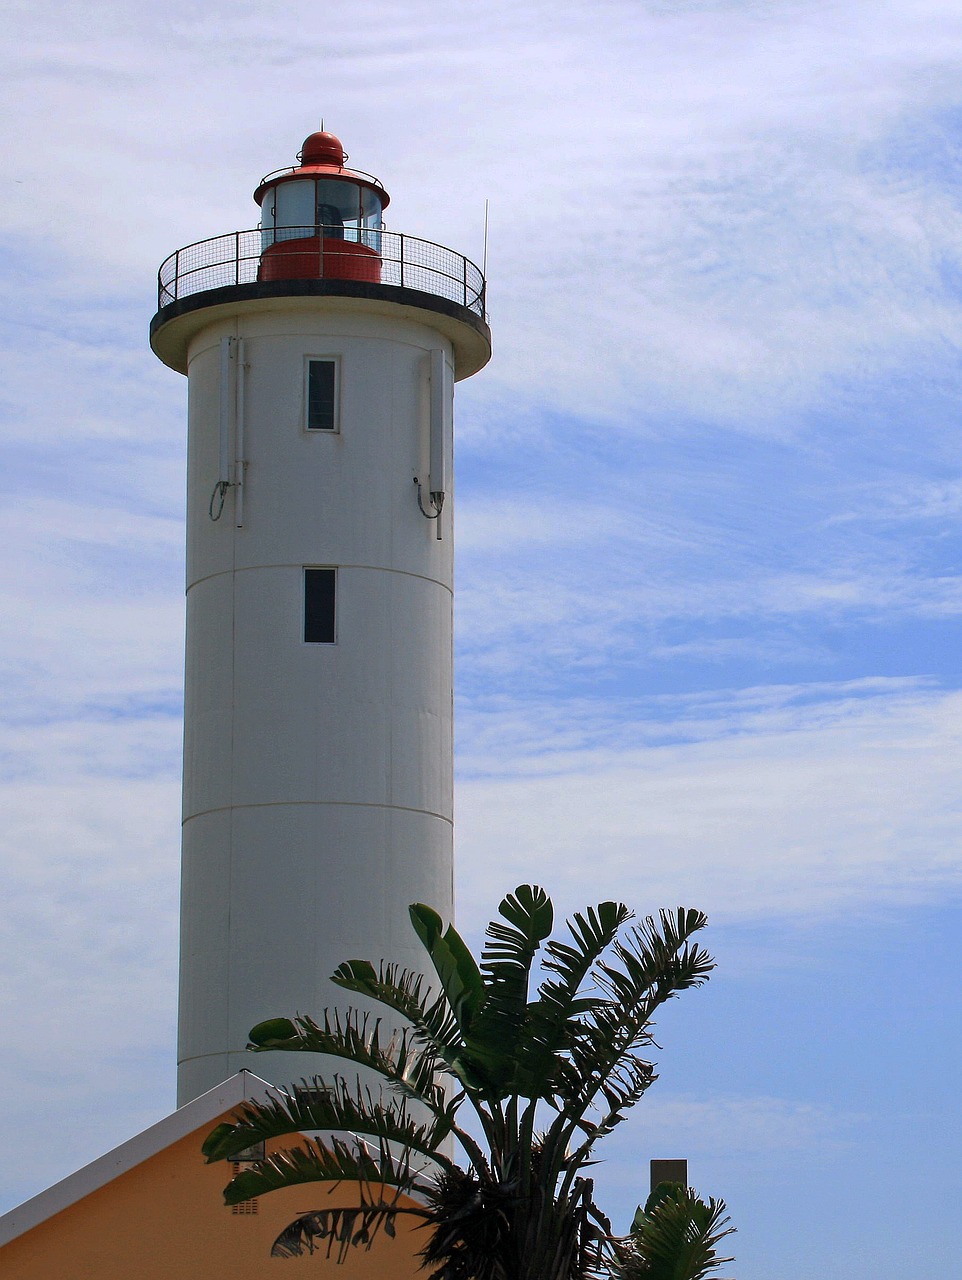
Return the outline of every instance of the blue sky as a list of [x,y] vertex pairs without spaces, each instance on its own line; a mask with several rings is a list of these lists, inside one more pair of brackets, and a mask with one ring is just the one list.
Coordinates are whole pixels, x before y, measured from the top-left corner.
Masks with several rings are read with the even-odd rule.
[[611,1214],[626,1225],[653,1156],[688,1154],[693,1184],[730,1202],[738,1280],[881,1279],[951,1271],[959,1193],[960,760],[962,207],[962,12],[948,0],[889,2],[465,3],[191,4],[175,0],[159,14],[143,4],[12,6],[6,26],[2,248],[1,652],[8,698],[1,739],[5,820],[0,831],[4,1134],[19,1156],[0,1175],[0,1208],[8,1207],[143,1127],[172,1107],[178,867],[185,385],[146,349],[157,265],[176,246],[256,222],[250,193],[262,173],[288,163],[322,114],[361,168],[378,173],[392,194],[389,225],[481,257],[484,199],[490,200],[489,277],[495,360],[458,394],[458,870],[460,923],[475,939],[502,892],[524,878],[544,882],[562,910],[614,895],[643,912],[682,901],[708,910],[720,969],[710,985],[664,1011],[660,1082],[615,1139],[599,1179]]

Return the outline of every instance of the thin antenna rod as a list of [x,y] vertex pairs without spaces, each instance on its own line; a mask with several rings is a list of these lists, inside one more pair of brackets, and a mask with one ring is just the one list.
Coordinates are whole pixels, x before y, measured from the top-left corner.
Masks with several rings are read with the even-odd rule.
[[488,234],[489,202],[486,197],[484,205],[483,253],[482,256],[482,276],[487,277],[486,267]]

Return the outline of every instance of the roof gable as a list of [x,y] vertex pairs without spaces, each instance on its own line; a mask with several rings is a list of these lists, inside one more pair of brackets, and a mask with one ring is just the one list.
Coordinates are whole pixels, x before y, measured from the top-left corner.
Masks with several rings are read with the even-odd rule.
[[224,1113],[250,1098],[262,1098],[271,1087],[268,1083],[247,1070],[241,1070],[230,1078],[173,1112],[135,1136],[0,1217],[0,1247],[8,1243],[197,1130],[209,1125]]

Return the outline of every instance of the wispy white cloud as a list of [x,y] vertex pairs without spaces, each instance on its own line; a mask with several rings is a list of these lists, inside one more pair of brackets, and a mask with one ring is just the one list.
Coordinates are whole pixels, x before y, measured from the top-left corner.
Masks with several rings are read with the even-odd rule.
[[824,1155],[826,1149],[853,1143],[867,1118],[862,1115],[845,1114],[821,1105],[773,1097],[718,1097],[702,1098],[664,1094],[657,1085],[645,1099],[636,1120],[645,1148],[654,1153],[681,1150],[693,1157],[725,1155],[749,1155],[758,1159],[771,1159],[775,1153],[814,1154]]
[[[839,6],[605,5],[572,5],[546,22],[542,5],[526,4],[475,15],[463,6],[442,21],[423,0],[399,15],[379,3],[328,6],[324,35],[311,36],[313,11],[302,3],[285,4],[283,28],[254,11],[230,18],[211,12],[98,9],[104,25],[95,46],[69,6],[20,17],[29,57],[6,81],[20,107],[28,80],[33,112],[11,144],[9,228],[63,254],[64,278],[88,291],[95,279],[146,281],[164,250],[255,219],[237,174],[278,164],[320,112],[345,133],[360,165],[410,175],[395,205],[404,227],[478,250],[482,197],[494,196],[490,252],[492,308],[499,322],[499,362],[488,387],[531,404],[580,405],[594,415],[645,418],[681,404],[753,431],[782,431],[785,408],[827,395],[826,377],[922,359],[928,342],[960,336],[958,304],[940,269],[962,253],[953,185],[931,166],[894,166],[886,148],[956,105],[962,31],[951,4]],[[74,126],[54,168],[45,159],[68,96]],[[137,236],[130,236],[131,191],[136,191]],[[400,82],[408,113],[395,110]]]
[[879,523],[924,521],[931,522],[955,521],[962,511],[962,479],[953,478],[933,482],[910,476],[889,483],[866,486],[857,494],[851,510],[841,511],[829,519],[829,523],[872,522]]
[[[119,542],[108,542],[118,556],[98,564],[88,546],[52,543],[46,536],[20,564],[18,574],[4,585],[5,608],[0,628],[0,659],[6,687],[5,713],[17,723],[78,715],[82,708],[111,707],[119,715],[125,706],[161,704],[178,713],[182,679],[183,600],[163,580],[165,573],[154,568],[152,578],[137,585],[137,569],[155,564],[153,554],[125,556]],[[129,526],[124,520],[117,530],[120,539]],[[14,549],[24,551],[23,541],[13,539]],[[96,519],[90,534],[96,549]],[[78,526],[71,526],[78,538],[83,536]]]
[[[462,647],[473,671],[520,673],[547,660],[582,669],[598,668],[633,654],[646,660],[677,657],[671,645],[652,638],[652,630],[669,621],[692,623],[750,621],[756,631],[775,621],[853,618],[891,621],[894,617],[953,618],[962,613],[962,578],[949,574],[936,577],[900,572],[824,576],[814,573],[751,574],[711,577],[655,575],[645,581],[643,566],[627,581],[620,581],[608,559],[609,581],[601,595],[590,563],[551,569],[528,565],[477,573],[459,595],[458,616]],[[724,644],[699,642],[699,656],[710,659],[751,651],[735,640]],[[813,656],[810,641],[780,639],[777,646],[785,656]],[[538,576],[538,586],[532,590],[531,579]]]
[[468,745],[457,798],[462,908],[472,920],[486,910],[490,884],[508,885],[522,871],[554,887],[566,910],[602,896],[617,896],[645,909],[684,901],[728,920],[765,915],[818,916],[850,907],[930,901],[962,887],[962,819],[956,783],[961,695],[896,684],[892,687],[841,689],[810,702],[789,699],[782,690],[763,691],[754,705],[738,696],[728,708],[692,700],[686,714],[682,698],[656,726],[629,714],[606,737],[583,725],[579,742],[577,709],[510,708],[501,736],[496,712],[482,725],[475,751]]
[[[635,1206],[646,1199],[649,1159],[682,1156],[689,1161],[689,1178],[703,1197],[722,1195],[727,1199],[735,1225],[750,1238],[758,1229],[741,1215],[737,1189],[731,1186],[732,1168],[765,1169],[779,1181],[785,1178],[785,1170],[802,1162],[811,1170],[862,1150],[874,1118],[818,1102],[770,1096],[691,1095],[670,1092],[658,1081],[623,1128],[614,1134],[595,1175],[604,1200],[619,1230],[626,1230]],[[737,1235],[729,1244],[735,1257],[741,1257],[744,1245]]]
[[[0,1180],[0,1204],[8,1206],[38,1191],[172,1109],[175,1022],[179,784],[175,777],[132,779],[123,760],[105,777],[105,757],[118,752],[125,736],[105,749],[95,734],[82,734],[66,752],[54,732],[47,737],[50,754],[45,771],[0,786],[4,822],[0,838],[0,891],[5,905],[0,924],[0,954],[4,974],[0,1010],[6,1048],[0,1072],[6,1141],[27,1158],[8,1164]],[[126,740],[142,753],[150,735],[129,734]],[[73,748],[90,749],[91,757],[85,770]]]

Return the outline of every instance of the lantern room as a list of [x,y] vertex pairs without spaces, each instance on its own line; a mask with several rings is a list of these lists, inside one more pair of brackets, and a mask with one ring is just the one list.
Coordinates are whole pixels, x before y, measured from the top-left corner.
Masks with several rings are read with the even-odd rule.
[[261,261],[257,279],[264,281],[300,279],[343,279],[379,283],[381,279],[381,249],[382,213],[390,198],[377,178],[345,167],[346,156],[339,138],[323,130],[308,136],[298,157],[298,165],[265,176],[253,196],[261,208]]

